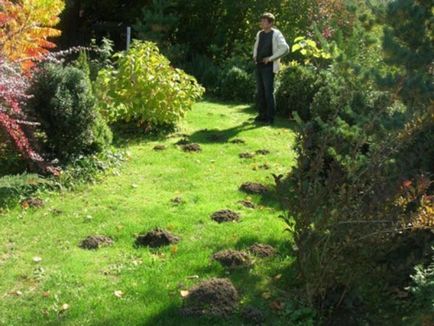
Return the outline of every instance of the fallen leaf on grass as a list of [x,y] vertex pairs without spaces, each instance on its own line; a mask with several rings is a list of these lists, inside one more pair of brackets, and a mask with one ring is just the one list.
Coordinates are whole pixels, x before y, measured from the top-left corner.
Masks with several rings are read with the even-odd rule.
[[118,298],[122,298],[124,295],[125,294],[121,291],[119,290],[115,290],[117,291],[114,291],[114,296]]
[[42,258],[38,256],[33,257],[33,262],[38,263],[42,261]]
[[65,303],[65,304],[62,305],[60,311],[61,313],[64,312],[70,308],[70,305]]
[[189,295],[189,291],[185,290],[181,290],[180,293],[181,297],[185,298],[186,297]]

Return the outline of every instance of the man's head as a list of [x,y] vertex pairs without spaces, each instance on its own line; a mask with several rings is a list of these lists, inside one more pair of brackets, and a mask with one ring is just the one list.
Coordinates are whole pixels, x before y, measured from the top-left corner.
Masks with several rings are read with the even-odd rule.
[[275,20],[275,16],[271,13],[264,13],[261,17],[260,21],[260,25],[261,29],[266,30],[268,30],[272,28],[274,24]]

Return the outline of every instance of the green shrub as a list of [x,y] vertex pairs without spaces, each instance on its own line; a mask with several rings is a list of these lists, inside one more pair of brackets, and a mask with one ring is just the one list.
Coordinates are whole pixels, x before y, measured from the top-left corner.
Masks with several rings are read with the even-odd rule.
[[39,176],[35,174],[23,174],[19,175],[9,175],[0,177],[0,208],[9,207],[15,206],[21,200],[32,195],[36,191],[45,187],[49,187],[53,182],[48,179],[44,179]]
[[411,277],[412,283],[409,289],[413,296],[412,305],[413,303],[414,320],[420,322],[420,324],[432,324],[434,321],[434,259],[432,259],[430,264],[425,267],[423,265],[419,265],[415,267],[415,272]]
[[222,99],[232,101],[240,101],[253,102],[254,98],[255,90],[255,81],[253,73],[250,73],[243,69],[236,66],[232,66],[227,68],[223,72],[220,83],[218,91],[218,96]]
[[41,129],[46,135],[46,143],[48,150],[62,160],[67,160],[79,155],[93,153],[102,151],[107,145],[111,143],[112,135],[110,130],[97,110],[90,82],[83,71],[71,66],[64,67],[57,64],[46,64],[34,76],[30,92],[33,96],[30,100],[27,108],[31,113],[36,115],[41,124]]
[[304,120],[309,120],[310,116],[309,109],[318,88],[318,85],[316,84],[317,74],[315,67],[309,65],[305,66],[301,65],[294,65],[286,68],[279,73],[279,86],[276,92],[276,98],[277,110],[279,114],[285,117],[291,116],[294,111]]
[[[298,267],[306,288],[305,292],[311,303],[326,310],[343,304],[346,296],[362,295],[371,281],[385,277],[387,286],[403,286],[395,281],[408,276],[408,264],[418,264],[425,250],[414,246],[407,239],[419,236],[418,230],[433,230],[434,214],[432,170],[431,145],[433,127],[432,94],[427,57],[433,50],[427,23],[432,16],[430,4],[423,1],[415,3],[404,0],[397,0],[389,4],[387,23],[393,23],[393,41],[398,51],[388,51],[390,44],[383,47],[385,59],[374,62],[363,54],[376,45],[366,43],[371,34],[358,28],[349,41],[355,46],[335,59],[331,66],[318,74],[317,87],[310,109],[310,118],[306,121],[298,119],[298,141],[296,146],[298,165],[291,173],[290,206],[291,212],[287,222],[294,233]],[[411,253],[399,267],[388,264],[393,248],[398,245]],[[415,61],[408,53],[424,54],[424,60]],[[412,33],[401,33],[409,27],[413,28]],[[377,75],[385,75],[383,81]]]
[[0,130],[0,177],[9,174],[16,174],[24,171],[26,167],[26,163],[18,153],[14,150],[12,145],[8,137]]
[[129,52],[122,52],[115,55],[116,62],[115,66],[101,70],[98,77],[96,86],[99,104],[105,116],[111,121],[135,122],[140,125],[147,124],[153,126],[175,125],[204,93],[204,89],[199,85],[194,77],[190,76],[180,69],[173,68],[167,58],[160,54],[158,47],[154,43],[134,41]]
[[200,84],[205,86],[207,95],[217,96],[218,89],[222,75],[222,70],[213,60],[203,55],[197,54],[192,56],[192,59],[188,62],[183,64],[186,71],[190,74],[196,77]]

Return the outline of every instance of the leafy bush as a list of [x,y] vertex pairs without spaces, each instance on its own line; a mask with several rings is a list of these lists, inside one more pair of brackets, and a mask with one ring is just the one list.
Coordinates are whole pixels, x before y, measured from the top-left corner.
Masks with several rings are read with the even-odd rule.
[[[431,230],[434,223],[434,209],[431,159],[418,159],[424,153],[432,153],[431,144],[425,140],[431,139],[434,123],[431,102],[432,93],[429,70],[429,59],[414,61],[408,53],[428,53],[432,56],[432,45],[426,23],[432,16],[430,5],[426,2],[411,3],[403,0],[397,0],[389,4],[387,20],[391,25],[384,46],[385,59],[374,63],[368,58],[360,54],[370,50],[365,41],[371,36],[366,30],[364,35],[359,27],[348,42],[359,45],[360,49],[354,48],[338,57],[329,68],[318,75],[317,88],[310,109],[310,119],[306,121],[298,119],[298,166],[291,172],[291,216],[287,221],[294,233],[299,271],[306,286],[306,293],[311,303],[323,308],[329,308],[328,303],[335,307],[342,303],[346,295],[362,288],[367,278],[385,268],[389,274],[398,273],[385,264],[372,269],[372,262],[385,262],[390,248],[398,242],[405,244],[405,239],[421,230]],[[400,33],[402,28],[414,27],[414,33]],[[399,49],[393,52],[387,51],[392,47],[390,43]],[[374,77],[385,73],[386,78],[382,79]],[[341,298],[331,302],[330,297]]]
[[25,162],[22,157],[15,149],[12,144],[12,143],[2,130],[0,128],[0,177],[9,174],[16,174],[22,172],[25,168]]
[[122,151],[114,151],[108,150],[106,151],[89,156],[80,156],[73,159],[57,180],[56,187],[59,189],[73,189],[80,184],[98,181],[101,176],[108,172],[112,172],[118,174],[122,163],[127,159],[127,155]]
[[434,259],[432,259],[431,263],[426,267],[419,265],[415,267],[415,273],[411,276],[412,282],[411,286],[409,288],[414,297],[413,306],[416,317],[421,324],[432,324],[434,320]]
[[36,115],[41,123],[41,128],[47,137],[46,143],[49,151],[61,159],[68,159],[83,154],[89,154],[101,151],[111,142],[112,136],[111,132],[99,113],[95,104],[95,100],[90,82],[85,73],[77,68],[69,66],[65,67],[57,64],[45,64],[34,76],[30,92],[33,96],[29,101],[27,110]]
[[116,53],[116,65],[100,71],[96,85],[99,104],[105,116],[111,121],[135,122],[140,125],[149,124],[154,126],[173,125],[180,120],[198,99],[203,95],[204,89],[199,85],[194,77],[190,76],[180,69],[173,68],[167,58],[160,54],[158,47],[154,43],[135,41],[128,52]]
[[96,45],[96,40],[92,40],[92,51],[88,51],[88,49],[81,50],[77,59],[74,63],[74,66],[78,68],[84,72],[90,79],[93,83],[97,77],[100,70],[110,65],[113,53],[113,49],[114,43],[109,39],[104,37],[102,40],[100,45]]
[[39,189],[48,186],[52,183],[49,179],[45,179],[35,174],[21,174],[23,175],[6,176],[0,177],[0,208],[17,205],[20,200],[24,199],[32,194]]
[[244,101],[251,102],[254,100],[255,88],[255,83],[254,74],[236,66],[231,66],[224,71],[222,75],[219,87],[218,92],[219,97],[225,100],[236,101]]
[[205,86],[207,95],[216,96],[218,95],[218,89],[221,79],[222,75],[222,71],[221,67],[212,60],[204,55],[197,54],[192,56],[192,59],[188,62],[183,64],[184,69],[190,74],[196,77],[200,84]]
[[280,114],[286,117],[292,116],[292,112],[296,112],[304,120],[309,120],[310,116],[309,109],[314,96],[317,91],[318,87],[316,83],[317,73],[314,67],[309,65],[305,66],[301,65],[293,65],[286,68],[279,73],[279,86],[276,92],[276,97],[277,109]]

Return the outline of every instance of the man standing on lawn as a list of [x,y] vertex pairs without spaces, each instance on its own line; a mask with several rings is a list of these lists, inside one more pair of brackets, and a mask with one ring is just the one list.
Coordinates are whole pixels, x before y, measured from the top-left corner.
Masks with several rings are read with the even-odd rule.
[[278,30],[273,28],[275,20],[274,14],[269,13],[264,13],[261,17],[260,23],[261,31],[257,33],[253,54],[256,65],[257,93],[257,105],[259,109],[259,114],[254,121],[270,124],[274,124],[275,109],[274,84],[275,74],[279,71],[280,65],[280,58],[289,53],[289,47],[282,33]]

